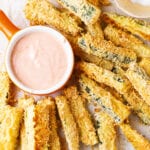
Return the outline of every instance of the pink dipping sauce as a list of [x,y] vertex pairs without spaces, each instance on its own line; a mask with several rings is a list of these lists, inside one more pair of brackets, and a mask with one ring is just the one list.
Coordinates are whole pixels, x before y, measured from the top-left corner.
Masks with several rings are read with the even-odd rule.
[[12,58],[11,62],[13,71],[15,75],[19,80],[21,82],[26,86],[35,90],[45,90],[50,88],[57,84],[63,77],[66,71],[68,66],[67,55],[62,44],[53,36],[48,33],[44,32],[34,32],[36,33],[31,33],[27,35],[26,35],[18,41],[14,47],[12,54]]

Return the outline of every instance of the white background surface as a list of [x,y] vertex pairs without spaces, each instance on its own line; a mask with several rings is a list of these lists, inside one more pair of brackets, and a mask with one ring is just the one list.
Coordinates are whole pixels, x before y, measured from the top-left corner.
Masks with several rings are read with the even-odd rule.
[[[25,19],[24,15],[23,10],[26,0],[0,0],[0,9],[2,9],[4,11],[14,24],[20,28],[24,28],[28,26],[29,24],[29,22]],[[149,139],[150,139],[150,127],[148,126],[143,125],[135,116],[131,116],[130,119],[132,127],[136,129],[142,134]],[[127,142],[124,136],[122,136],[121,132],[119,132],[117,142],[118,140],[118,149],[121,150],[134,150],[130,143]],[[4,53],[6,50],[8,43],[8,41],[5,36],[1,31],[0,33],[0,64],[3,62],[4,58]],[[118,10],[114,4],[106,8],[105,10],[107,10],[120,13],[120,14],[124,14],[124,13]],[[50,0],[53,1],[55,4],[55,1],[54,0]],[[86,149],[82,147],[81,149]],[[113,0],[111,1],[114,3]]]

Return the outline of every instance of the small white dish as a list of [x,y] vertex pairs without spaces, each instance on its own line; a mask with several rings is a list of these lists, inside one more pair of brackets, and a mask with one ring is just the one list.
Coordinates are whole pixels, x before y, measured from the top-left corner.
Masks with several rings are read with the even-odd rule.
[[115,2],[118,8],[127,14],[133,17],[140,18],[150,18],[150,6],[146,6],[138,3],[134,3],[130,0],[115,0]]
[[[29,93],[34,94],[40,95],[44,95],[56,92],[58,90],[63,87],[70,77],[71,76],[74,64],[74,57],[72,49],[69,42],[67,40],[64,36],[57,31],[51,28],[43,26],[32,26],[19,31],[12,37],[9,43],[6,53],[5,59],[6,67],[8,74],[13,82],[21,89]],[[27,35],[34,32],[38,32],[40,31],[45,32],[50,34],[57,38],[59,42],[61,42],[64,47],[65,51],[66,49],[67,57],[68,66],[67,68],[64,75],[63,76],[57,84],[50,88],[45,90],[38,90],[32,89],[26,86],[18,80],[13,71],[11,64],[11,59],[12,53],[14,49],[14,47],[18,41],[19,40],[26,35]],[[43,81],[44,83],[44,78]]]
[[[74,65],[74,56],[72,48],[69,42],[68,41],[62,34],[55,30],[51,28],[43,26],[33,26],[20,30],[15,26],[14,26],[3,12],[3,11],[0,10],[0,28],[2,31],[7,37],[10,40],[6,51],[5,57],[5,61],[6,69],[10,78],[14,83],[17,86],[24,91],[25,91],[32,94],[41,95],[45,95],[56,92],[57,91],[63,87],[69,79],[72,73]],[[36,89],[36,90],[26,86],[17,78],[13,70],[11,62],[12,54],[14,47],[20,39],[27,35],[36,32],[44,32],[49,34],[57,39],[57,43],[55,44],[60,43],[63,47],[63,49],[66,54],[67,64],[66,70],[62,76],[61,75],[60,81],[59,81],[53,86],[47,89],[42,90]],[[45,82],[44,78],[43,81],[44,82]]]

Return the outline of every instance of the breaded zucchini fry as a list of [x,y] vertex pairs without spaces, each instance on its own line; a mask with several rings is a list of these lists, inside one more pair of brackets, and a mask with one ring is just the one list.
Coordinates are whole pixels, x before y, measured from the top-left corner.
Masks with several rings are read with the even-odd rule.
[[116,137],[116,133],[115,129],[114,122],[110,116],[106,113],[102,111],[98,112],[96,112],[95,111],[94,116],[96,123],[96,127],[100,142],[99,146],[99,150],[117,150],[116,145],[116,141],[115,143]]
[[[27,141],[27,135],[25,131],[25,127],[24,120],[23,121],[21,124],[20,137],[20,148],[21,150],[25,150],[26,149]],[[18,101],[18,107],[24,109],[24,110],[31,105],[35,104],[34,103],[34,99],[31,97],[22,97],[24,98],[19,98]],[[25,116],[25,113],[24,114]]]
[[81,48],[88,53],[91,54],[95,55],[100,58],[111,61],[117,65],[119,65],[123,67],[128,67],[130,63],[135,62],[136,62],[136,56],[135,52],[131,51],[131,50],[119,47],[116,47],[112,42],[104,40],[100,40],[91,36],[89,33],[87,33],[78,39],[78,44],[80,48]]
[[116,99],[116,98],[111,95],[111,93],[102,88],[95,82],[87,77],[83,74],[79,77],[79,80],[80,90],[85,93],[86,93],[86,95],[98,103],[104,111],[108,113],[109,115],[117,124],[122,122],[126,119],[127,119],[130,113],[130,112],[127,106],[126,106],[121,102]]
[[7,104],[8,100],[9,101],[11,93],[11,86],[12,82],[11,82],[7,73],[8,72],[0,72],[0,104]]
[[145,102],[150,105],[150,91],[149,93],[150,89],[150,78],[146,73],[143,68],[140,67],[136,64],[132,64],[128,70],[127,69],[126,75],[127,77],[130,81],[134,87],[139,93],[142,97]]
[[55,98],[57,107],[61,122],[62,122],[62,124],[65,135],[68,145],[69,149],[72,150],[79,150],[79,136],[77,127],[76,123],[72,114],[67,100],[65,96],[58,96]]
[[82,71],[86,74],[92,79],[93,79],[98,82],[101,83],[105,84],[111,87],[116,89],[120,94],[124,94],[124,93],[128,92],[128,91],[131,87],[131,86],[130,82],[126,78],[112,72],[96,65],[91,63],[84,62],[80,62],[78,63],[77,64],[77,68]]
[[75,55],[79,57],[83,60],[97,64],[97,65],[107,69],[110,70],[113,68],[114,64],[111,62],[98,57],[92,54],[89,54],[85,51],[80,48],[77,43],[78,43],[77,37],[73,37],[69,35],[66,35],[67,40],[68,39],[71,44]]
[[90,24],[94,24],[98,19],[100,15],[101,11],[100,9],[99,9],[95,6],[90,3],[86,0],[75,0],[77,1],[69,0],[57,0],[60,4],[70,11],[81,19],[86,25]]
[[134,50],[139,57],[150,57],[150,47],[149,47],[146,45],[140,40],[131,34],[123,31],[123,30],[117,28],[109,24],[105,29],[104,32],[105,36],[107,39],[112,41],[115,45],[127,48]]
[[137,115],[143,122],[144,123],[150,125],[150,107],[140,96],[134,89],[131,89],[130,92],[124,94],[124,97],[128,103],[132,108],[133,110]]
[[49,128],[49,113],[50,108],[48,104],[44,104],[46,103],[43,101],[42,101],[36,105],[31,104],[25,109],[24,122],[25,133],[27,138],[26,144],[24,144],[24,148],[22,145],[22,150],[28,150],[26,149],[34,150],[38,149],[43,150],[48,150],[49,146],[50,126]]
[[22,109],[13,107],[7,105],[5,106],[0,106],[0,123],[1,121],[0,130],[0,150],[15,150],[17,148],[18,142],[19,132],[20,126],[22,119],[23,112]]
[[114,24],[120,28],[122,28],[126,30],[131,32],[133,34],[141,37],[145,39],[145,40],[149,40],[150,42],[150,26],[148,22],[144,21],[129,17],[120,15],[119,14],[111,13],[104,13],[103,15],[103,19],[105,22]]
[[79,134],[81,142],[87,145],[94,145],[98,143],[98,139],[97,138],[95,129],[91,119],[90,115],[86,109],[85,106],[84,102],[82,98],[79,94],[77,90],[76,86],[71,86],[64,90],[65,95],[69,101],[70,106],[73,114],[77,123],[79,130]]
[[93,37],[98,38],[102,40],[104,39],[104,34],[101,27],[99,19],[97,22],[91,25],[88,25],[87,28],[88,31]]
[[131,142],[131,143],[134,147],[136,150],[144,150],[142,149],[146,150],[150,150],[150,142],[135,130],[131,128],[132,127],[128,124],[121,124],[120,126],[122,130],[129,142]]
[[59,10],[52,5],[48,0],[28,0],[24,10],[26,18],[28,19],[35,24],[39,25],[49,25],[64,33],[74,35],[74,36],[78,34],[81,30],[81,28],[79,27],[77,22],[71,17],[69,13],[67,15],[66,10],[64,13]]
[[150,76],[150,58],[141,58],[143,59],[139,62],[139,66],[144,69],[146,73]]
[[56,112],[56,107],[54,101],[50,100],[50,150],[60,150],[61,148],[59,137],[57,132],[58,126],[57,127]]

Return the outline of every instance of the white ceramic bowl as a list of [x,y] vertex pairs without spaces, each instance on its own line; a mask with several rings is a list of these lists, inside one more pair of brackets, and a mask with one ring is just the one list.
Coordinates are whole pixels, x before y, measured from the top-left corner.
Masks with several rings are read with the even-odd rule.
[[[5,59],[6,67],[8,74],[13,82],[21,89],[29,93],[40,95],[44,95],[52,93],[58,90],[63,87],[70,77],[73,69],[74,63],[74,57],[72,49],[69,43],[65,37],[57,31],[51,28],[43,26],[32,26],[19,31],[14,35],[10,41],[10,42],[7,49]],[[63,44],[65,50],[66,50],[68,62],[68,67],[64,75],[58,84],[57,84],[51,88],[44,90],[38,90],[32,89],[26,86],[18,80],[13,71],[11,64],[11,58],[14,46],[15,46],[19,39],[20,39],[26,35],[34,32],[38,32],[40,31],[48,33],[57,38],[58,41]],[[43,81],[44,83],[44,80]]]
[[146,6],[136,3],[134,3],[130,0],[115,0],[115,2],[118,8],[127,14],[133,17],[140,18],[149,18],[150,16],[150,6]]

